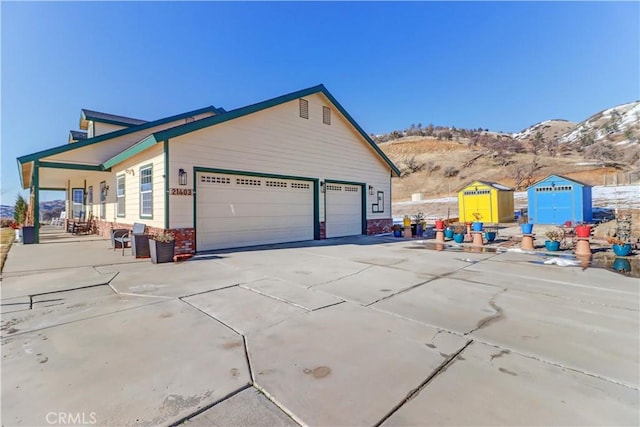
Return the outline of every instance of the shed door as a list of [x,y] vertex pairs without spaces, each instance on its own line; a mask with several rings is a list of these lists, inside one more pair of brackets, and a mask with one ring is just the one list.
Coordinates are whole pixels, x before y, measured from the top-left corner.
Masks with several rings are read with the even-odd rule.
[[357,185],[348,185],[344,184],[326,183],[326,238],[358,235],[362,234],[362,226],[363,222],[362,213],[362,187]]
[[196,242],[198,251],[309,240],[314,238],[314,218],[313,185],[310,181],[289,180],[259,177],[199,172],[197,177]]
[[535,204],[536,210],[534,218],[536,223],[561,225],[567,221],[574,221],[575,219],[572,213],[573,205],[573,185],[560,185],[558,186],[542,186],[536,187],[534,192],[535,196]]
[[476,221],[474,213],[480,214],[480,218],[479,221],[484,222],[494,222],[492,212],[492,199],[491,190],[487,189],[477,189],[473,190],[469,189],[470,190],[464,190],[463,194],[464,200],[464,221]]

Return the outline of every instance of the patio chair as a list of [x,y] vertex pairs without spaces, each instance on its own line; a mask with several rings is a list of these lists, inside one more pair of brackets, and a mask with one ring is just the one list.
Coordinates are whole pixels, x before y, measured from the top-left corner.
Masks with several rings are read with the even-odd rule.
[[93,218],[90,214],[87,221],[82,221],[74,222],[73,227],[73,231],[72,229],[73,234],[91,234],[92,230],[93,222]]
[[85,213],[84,211],[80,211],[77,216],[76,218],[70,218],[67,225],[67,232],[72,233],[74,233],[76,223],[80,223],[85,221]]
[[118,242],[122,248],[122,254],[124,257],[125,248],[130,245],[134,236],[139,235],[144,235],[146,225],[142,223],[134,223],[131,231],[124,229],[117,229],[112,231],[112,239],[114,252],[116,248]]

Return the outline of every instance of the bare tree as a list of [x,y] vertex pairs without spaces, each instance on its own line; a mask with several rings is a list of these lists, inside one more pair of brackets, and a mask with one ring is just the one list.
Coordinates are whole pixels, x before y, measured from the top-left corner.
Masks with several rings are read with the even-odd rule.
[[516,190],[521,190],[526,188],[533,184],[535,180],[535,172],[541,168],[538,162],[538,158],[534,157],[531,163],[518,165],[513,169],[512,173],[512,177],[514,180]]

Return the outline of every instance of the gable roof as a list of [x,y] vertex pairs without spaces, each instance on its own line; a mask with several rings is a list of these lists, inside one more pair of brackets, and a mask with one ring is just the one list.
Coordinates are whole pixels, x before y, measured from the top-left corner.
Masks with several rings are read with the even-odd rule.
[[468,187],[472,184],[476,182],[480,183],[484,185],[492,187],[500,191],[513,191],[513,189],[511,188],[496,182],[490,181],[479,180],[475,180],[466,184],[458,190],[458,192]]
[[106,169],[130,157],[143,151],[160,142],[215,125],[273,107],[306,96],[319,93],[323,94],[338,110],[390,168],[395,176],[400,176],[399,170],[377,145],[346,111],[321,83],[320,85],[297,91],[251,105],[228,111],[223,114],[209,117],[153,133],[143,140],[103,163],[102,167]]
[[217,114],[222,114],[224,110],[212,106],[207,107],[156,120],[114,131],[91,138],[80,140],[72,144],[67,143],[59,146],[18,157],[17,161],[20,172],[21,185],[26,188],[23,178],[25,166],[34,161],[50,156],[62,153],[102,142],[125,135],[147,129],[174,121],[209,112]]
[[530,188],[534,187],[540,183],[554,177],[576,183],[577,184],[586,187],[592,187],[592,186],[583,182],[570,178],[560,175],[555,174],[551,174],[546,177],[539,180],[527,188],[527,190]]
[[80,126],[81,129],[87,129],[88,125],[87,121],[92,121],[128,127],[139,125],[146,123],[148,121],[128,117],[95,111],[93,110],[81,109]]

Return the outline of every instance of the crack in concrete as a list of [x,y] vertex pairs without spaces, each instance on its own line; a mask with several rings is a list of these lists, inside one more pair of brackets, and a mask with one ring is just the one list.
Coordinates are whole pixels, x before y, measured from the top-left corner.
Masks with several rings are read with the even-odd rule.
[[465,345],[456,352],[445,359],[426,379],[415,388],[409,391],[405,398],[396,405],[378,422],[373,426],[379,427],[403,406],[408,402],[415,398],[431,382],[439,375],[446,371],[455,361],[458,356],[470,345],[475,341],[470,339]]
[[594,378],[618,385],[634,390],[639,391],[639,387],[622,382],[596,374],[580,370],[580,369],[570,367],[557,362],[550,361],[530,354],[523,353],[519,351],[511,349],[506,349],[500,345],[479,339],[474,336],[473,341],[482,344],[497,348],[498,349],[502,349],[509,352],[503,354],[513,354],[528,358],[543,363],[564,369],[580,374],[586,375]]
[[493,308],[496,313],[478,321],[475,328],[469,331],[464,334],[465,336],[478,330],[486,327],[492,323],[496,322],[502,319],[504,314],[503,309],[496,304],[495,301],[496,298],[503,293],[507,292],[508,288],[504,288],[503,290],[492,297],[489,301],[489,305]]
[[[508,290],[511,292],[520,292],[535,295],[539,295],[546,296],[552,298],[556,298],[568,301],[577,302],[586,304],[618,309],[636,312],[640,311],[636,309],[614,305],[603,303],[598,303],[578,298],[573,298],[566,296],[560,295],[556,295],[541,291],[530,290],[524,289],[518,289],[514,288]],[[466,282],[473,284],[479,284],[479,285],[503,288],[503,286],[493,284],[467,278],[453,277],[454,279]],[[557,283],[556,281],[551,283]]]

